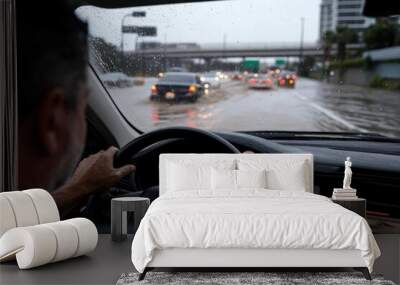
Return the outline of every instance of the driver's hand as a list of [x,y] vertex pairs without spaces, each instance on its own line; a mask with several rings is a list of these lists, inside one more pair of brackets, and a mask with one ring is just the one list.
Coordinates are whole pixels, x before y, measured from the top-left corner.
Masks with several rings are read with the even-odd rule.
[[86,199],[89,195],[99,191],[107,189],[119,181],[123,177],[133,172],[135,169],[135,165],[126,165],[120,168],[114,168],[113,164],[115,153],[119,150],[114,147],[110,147],[109,149],[90,156],[80,162],[72,177],[61,187],[51,193],[57,205],[62,217],[73,214]]
[[133,172],[135,169],[135,165],[126,165],[120,168],[114,168],[114,157],[118,149],[115,147],[110,147],[105,151],[101,151],[86,158],[81,161],[70,180],[67,182],[73,185],[79,185],[80,188],[85,190],[86,194],[90,194],[105,189],[107,189],[112,186],[125,176]]

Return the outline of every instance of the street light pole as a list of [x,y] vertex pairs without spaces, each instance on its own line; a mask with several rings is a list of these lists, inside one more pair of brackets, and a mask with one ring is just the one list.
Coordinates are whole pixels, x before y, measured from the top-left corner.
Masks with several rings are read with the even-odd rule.
[[[222,51],[223,56],[222,58],[222,62],[225,63],[225,58],[226,42],[226,35],[224,32],[223,39],[223,53]],[[224,64],[223,63],[222,66],[224,70],[225,68]]]
[[304,32],[304,17],[301,17],[301,29],[300,42],[299,59],[298,72],[300,73],[302,71],[303,63],[303,50]]
[[124,23],[125,19],[129,16],[131,16],[131,14],[124,15],[121,21],[121,43],[120,47],[121,57],[121,66],[122,72],[124,69],[124,30],[123,32]]
[[[123,70],[125,66],[124,62],[125,58],[124,53],[124,22],[127,17],[144,17],[146,16],[146,12],[144,11],[134,11],[130,13],[123,16],[121,22],[121,42],[120,46],[121,58],[121,67]],[[136,45],[135,48],[136,50]],[[136,40],[137,42],[137,39]]]
[[164,41],[163,48],[164,58],[163,67],[164,65],[163,70],[164,68],[163,72],[166,72],[168,67],[166,55],[167,43],[167,31],[164,36]]

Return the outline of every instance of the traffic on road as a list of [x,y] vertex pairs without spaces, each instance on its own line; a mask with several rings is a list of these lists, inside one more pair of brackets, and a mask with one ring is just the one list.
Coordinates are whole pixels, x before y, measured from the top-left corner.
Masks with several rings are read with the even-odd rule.
[[[320,11],[319,0],[306,5],[284,1],[277,6],[265,1],[249,0],[251,4],[239,1],[216,1],[198,4],[155,6],[144,7],[140,18],[129,9],[122,11],[103,10],[87,7],[78,12],[91,24],[91,63],[123,114],[137,128],[147,131],[163,126],[193,126],[215,130],[249,131],[253,130],[276,131],[313,131],[317,132],[374,133],[384,136],[399,137],[400,112],[398,46],[394,39],[390,38],[382,42],[378,36],[385,33],[386,29],[398,29],[400,24],[389,19],[366,22],[365,31],[354,30],[350,24],[326,30]],[[124,24],[114,19],[127,18]],[[300,12],[307,16],[298,16]]]
[[199,76],[193,73],[183,72],[168,72],[162,75],[158,80],[157,83],[151,86],[151,91],[150,100],[168,100],[173,102],[177,102],[180,100],[188,100],[191,102],[196,102],[204,93],[205,88],[201,81]]
[[[220,88],[206,88],[201,81],[202,74],[188,73],[166,73],[164,77],[158,79],[154,77],[144,78],[144,85],[121,88],[111,88],[110,92],[116,103],[126,116],[140,128],[147,130],[170,126],[181,125],[217,130],[250,131],[263,129],[287,131],[336,132],[378,133],[391,137],[400,137],[400,113],[400,96],[395,92],[385,91],[347,85],[338,86],[334,84],[298,77],[294,78],[295,84],[289,88],[280,84],[280,76],[276,76],[241,74],[241,81],[236,78],[238,72],[224,73],[225,79],[220,79]],[[271,80],[273,84],[265,83],[266,88],[253,88],[252,83],[256,77],[262,80]],[[156,94],[162,94],[166,100],[148,100],[158,98]],[[190,93],[190,86],[203,94],[197,93]],[[192,78],[187,82],[183,82],[187,78]],[[189,100],[177,100],[184,97]],[[283,71],[284,75],[290,73]]]

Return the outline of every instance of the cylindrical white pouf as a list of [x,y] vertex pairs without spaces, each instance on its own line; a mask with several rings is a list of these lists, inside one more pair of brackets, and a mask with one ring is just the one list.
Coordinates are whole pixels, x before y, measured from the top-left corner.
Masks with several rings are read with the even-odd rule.
[[98,239],[97,230],[95,226],[89,219],[82,218],[73,219],[46,224],[24,227],[19,227],[8,230],[0,239],[0,261],[10,260],[15,256],[20,269],[26,269],[86,254],[95,249]]
[[17,262],[20,269],[27,269],[45,264],[51,262],[56,254],[57,250],[57,243],[55,233],[50,229],[37,224],[36,226],[14,228],[5,233],[0,240],[0,259],[8,255],[12,255],[16,253]]
[[46,227],[52,230],[56,236],[57,245],[57,249],[56,254],[51,262],[55,262],[70,258],[74,256],[78,248],[78,243],[79,241],[78,234],[71,224],[64,221],[60,222],[57,222],[45,224],[41,226]]
[[60,220],[60,218],[57,206],[53,198],[50,193],[45,190],[41,189],[30,189],[28,190],[24,190],[23,192],[29,195],[33,202],[39,219],[39,224],[43,224],[48,223],[55,222]]
[[5,198],[0,192],[0,238],[4,233],[10,229],[14,228],[17,226],[16,221],[13,210],[10,203],[7,198]]
[[78,242],[78,248],[74,256],[75,257],[82,255],[94,250],[96,248],[98,240],[98,234],[96,226],[90,220],[83,218],[74,218],[72,219],[66,220],[63,222],[70,223],[75,228],[78,234],[79,241]]
[[22,227],[35,225],[39,224],[38,215],[32,200],[29,195],[21,191],[12,191],[10,192],[4,192],[0,194],[9,201],[14,213],[17,227]]

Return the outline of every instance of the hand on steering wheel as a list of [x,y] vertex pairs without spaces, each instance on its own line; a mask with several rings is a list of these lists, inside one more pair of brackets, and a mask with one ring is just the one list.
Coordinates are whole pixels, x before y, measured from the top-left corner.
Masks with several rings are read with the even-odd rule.
[[[120,149],[120,150],[115,157],[115,166],[118,167],[128,164],[135,164],[135,157],[139,152],[148,147],[163,140],[174,139],[195,139],[198,144],[207,144],[214,145],[220,149],[220,152],[233,153],[240,153],[238,149],[229,142],[220,136],[205,130],[185,127],[171,127],[169,128],[164,128],[149,132],[135,139]],[[137,185],[135,176],[132,172],[130,180],[133,185]]]

